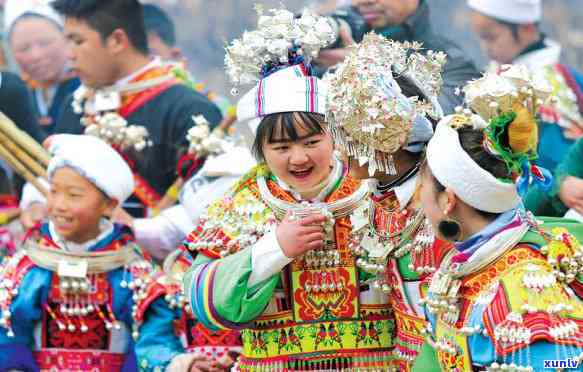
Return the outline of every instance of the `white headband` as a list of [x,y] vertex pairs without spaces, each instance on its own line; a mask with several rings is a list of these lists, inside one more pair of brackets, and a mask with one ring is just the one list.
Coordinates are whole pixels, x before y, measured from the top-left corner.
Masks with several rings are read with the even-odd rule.
[[319,79],[308,75],[302,65],[296,65],[276,72],[263,79],[240,99],[237,105],[237,114],[238,120],[243,121],[260,118],[273,113],[290,112],[310,112],[325,115],[327,85]]
[[468,0],[468,6],[472,9],[487,16],[503,21],[518,24],[528,24],[535,23],[541,20],[542,16],[542,9],[541,0]]
[[507,183],[499,180],[478,165],[464,150],[461,145],[458,132],[448,125],[454,116],[443,118],[438,125],[434,135],[428,144],[427,153],[428,164],[435,178],[444,186],[453,190],[460,199],[477,210],[492,213],[501,213],[516,208],[521,200],[514,183]]
[[16,21],[26,14],[36,15],[52,21],[61,27],[63,27],[64,22],[62,17],[54,10],[50,4],[51,0],[8,0],[4,6],[4,30],[5,34],[9,34]]
[[49,150],[53,156],[48,164],[48,175],[50,179],[58,168],[70,167],[92,183],[110,198],[116,200],[121,204],[133,194],[134,184],[134,178],[131,170],[125,161],[116,150],[99,138],[87,135],[79,135],[59,134],[52,138]]

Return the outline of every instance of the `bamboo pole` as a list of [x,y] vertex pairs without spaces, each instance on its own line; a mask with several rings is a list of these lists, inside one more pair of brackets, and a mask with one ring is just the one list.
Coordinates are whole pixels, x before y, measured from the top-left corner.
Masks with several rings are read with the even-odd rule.
[[44,148],[25,132],[19,129],[10,118],[7,117],[4,113],[0,112],[0,131],[4,133],[9,140],[17,144],[31,156],[39,161],[47,169],[50,157],[50,156]]
[[228,116],[223,119],[219,124],[217,128],[225,132],[226,134],[229,129],[236,121],[237,117],[233,115],[234,116]]
[[43,178],[47,179],[47,173],[46,168],[33,158],[16,143],[10,140],[4,133],[5,132],[0,131],[0,143],[14,155],[18,159],[34,174]]
[[29,182],[42,193],[45,197],[48,195],[48,191],[46,189],[39,181],[35,175],[25,166],[21,163],[19,159],[14,156],[4,145],[0,143],[0,157],[4,159],[12,169],[24,178],[28,182]]

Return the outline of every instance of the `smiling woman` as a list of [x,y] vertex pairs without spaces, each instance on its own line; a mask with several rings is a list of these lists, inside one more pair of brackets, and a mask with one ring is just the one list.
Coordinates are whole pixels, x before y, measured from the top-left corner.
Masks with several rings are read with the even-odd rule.
[[[262,163],[242,179],[230,193],[211,205],[201,223],[190,235],[185,246],[196,259],[184,278],[185,295],[197,320],[210,329],[241,330],[243,349],[239,364],[240,370],[313,370],[386,369],[391,358],[392,317],[384,307],[386,298],[380,289],[359,285],[359,279],[366,275],[357,264],[355,248],[348,244],[351,230],[351,216],[364,202],[368,194],[368,186],[351,177],[344,164],[333,156],[333,142],[324,119],[328,84],[312,76],[307,59],[318,52],[314,39],[324,45],[331,41],[324,31],[331,28],[324,19],[305,12],[299,20],[286,10],[276,10],[274,17],[262,15],[260,31],[250,33],[227,48],[228,72],[235,81],[256,80],[258,84],[240,99],[237,112],[239,120],[259,123],[254,145],[254,153]],[[269,63],[256,65],[247,47],[251,41],[259,63],[264,56],[272,54]],[[289,30],[301,30],[300,35],[281,35],[282,23],[289,24]],[[246,70],[251,65],[262,71],[260,75]],[[265,45],[265,52],[256,50],[257,45]],[[278,54],[272,46],[283,45]]]
[[324,118],[322,114],[298,112],[286,112],[266,116],[259,125],[253,147],[255,156],[260,160],[264,160],[274,175],[305,198],[312,199],[324,188],[324,184],[330,174],[332,167],[333,142],[329,133],[325,128]]
[[52,134],[56,122],[65,98],[79,86],[79,80],[70,72],[67,62],[67,49],[66,41],[63,31],[63,20],[44,1],[16,0],[8,0],[5,5],[4,31],[12,53],[21,71],[23,78],[31,91],[34,102],[34,113],[43,131],[47,134]]

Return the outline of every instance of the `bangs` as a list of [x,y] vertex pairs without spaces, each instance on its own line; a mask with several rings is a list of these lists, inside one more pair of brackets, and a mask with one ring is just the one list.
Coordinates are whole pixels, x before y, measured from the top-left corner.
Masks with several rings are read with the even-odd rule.
[[[323,129],[324,119],[323,115],[299,112],[287,112],[289,113],[274,114],[266,116],[262,121],[260,125],[264,125],[266,131],[263,143],[294,142],[314,135],[324,133]],[[300,137],[299,131],[306,133]]]
[[263,151],[263,145],[267,144],[287,142],[294,142],[319,134],[325,133],[325,125],[324,116],[316,113],[300,112],[286,112],[282,113],[271,114],[264,117],[258,127],[253,146],[252,151],[255,157],[259,160],[264,160]]

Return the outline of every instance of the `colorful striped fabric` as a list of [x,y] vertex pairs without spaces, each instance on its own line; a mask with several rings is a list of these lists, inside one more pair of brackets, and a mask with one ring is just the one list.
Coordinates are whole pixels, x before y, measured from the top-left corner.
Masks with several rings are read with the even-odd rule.
[[186,283],[186,288],[190,295],[190,304],[195,318],[210,330],[214,331],[225,330],[239,330],[245,328],[246,324],[239,324],[231,322],[219,316],[213,304],[213,291],[215,274],[220,261],[217,260],[200,265],[193,270],[190,283]]
[[259,81],[257,85],[241,98],[237,106],[237,117],[242,121],[263,117],[270,114],[285,112],[307,112],[325,114],[325,100],[327,89],[325,82],[321,81],[317,77],[309,76],[305,66],[299,65],[281,70]]

